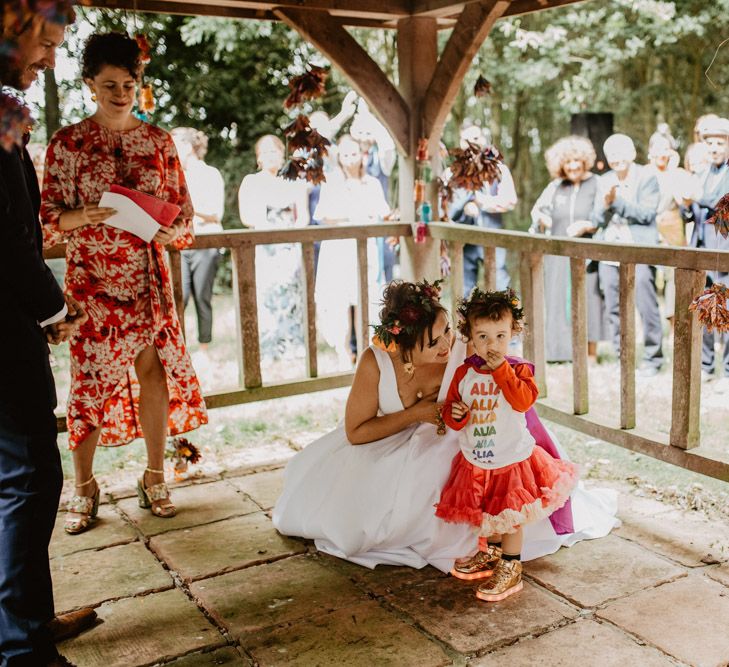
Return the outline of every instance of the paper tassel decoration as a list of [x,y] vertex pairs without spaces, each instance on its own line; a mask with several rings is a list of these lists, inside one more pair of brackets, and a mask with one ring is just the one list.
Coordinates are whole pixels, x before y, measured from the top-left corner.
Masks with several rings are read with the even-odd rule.
[[699,321],[709,331],[725,332],[729,331],[729,310],[727,310],[727,299],[729,296],[729,288],[723,284],[719,283],[715,283],[692,301],[689,307],[689,310],[697,313]]

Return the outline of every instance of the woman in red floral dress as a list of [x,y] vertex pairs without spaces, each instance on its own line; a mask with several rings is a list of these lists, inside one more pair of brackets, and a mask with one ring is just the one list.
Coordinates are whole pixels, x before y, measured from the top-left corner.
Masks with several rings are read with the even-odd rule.
[[[93,457],[97,444],[116,447],[143,435],[146,443],[148,466],[138,485],[140,504],[159,517],[172,517],[176,511],[164,481],[163,464],[166,435],[186,432],[208,422],[199,384],[186,349],[175,309],[169,271],[164,255],[165,244],[181,249],[192,243],[191,224],[193,211],[181,167],[170,135],[162,130],[139,120],[131,113],[142,68],[140,48],[135,41],[120,33],[92,34],[84,49],[81,72],[97,104],[97,111],[89,118],[56,132],[47,150],[41,218],[47,247],[67,240],[66,288],[86,309],[90,318],[71,342],[71,388],[67,412],[70,447],[73,451],[76,494],[69,504],[65,530],[73,534],[87,530],[98,509],[99,488],[93,476]],[[113,183],[133,188],[181,206],[182,212],[171,228],[161,228],[151,243],[103,223],[115,211],[97,206],[102,195]]]

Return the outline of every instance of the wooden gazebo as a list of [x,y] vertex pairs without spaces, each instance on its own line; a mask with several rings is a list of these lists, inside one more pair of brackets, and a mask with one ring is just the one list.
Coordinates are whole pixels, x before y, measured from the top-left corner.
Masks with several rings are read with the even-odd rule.
[[[83,5],[139,11],[245,19],[283,21],[320,50],[348,79],[355,90],[368,102],[393,137],[400,155],[399,174],[400,193],[399,204],[402,220],[415,220],[412,197],[415,167],[414,155],[418,137],[428,137],[433,156],[454,100],[474,56],[499,18],[546,10],[584,0],[388,0],[235,0],[82,0]],[[396,30],[399,73],[399,86],[395,85],[348,31],[346,27],[363,27]],[[437,256],[429,244],[418,248],[408,241],[406,271],[414,276],[435,275]],[[446,46],[438,58],[437,35],[441,29],[452,29]]]

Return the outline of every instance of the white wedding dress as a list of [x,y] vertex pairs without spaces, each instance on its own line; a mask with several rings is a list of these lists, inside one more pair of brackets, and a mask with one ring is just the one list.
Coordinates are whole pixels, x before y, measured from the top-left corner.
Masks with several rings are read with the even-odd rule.
[[[468,525],[446,523],[435,517],[434,506],[449,475],[452,459],[459,450],[458,434],[450,430],[441,437],[432,424],[420,424],[373,443],[354,446],[347,441],[344,425],[340,424],[336,429],[309,445],[292,459],[285,470],[284,489],[274,508],[273,524],[283,534],[313,539],[320,551],[372,568],[379,564],[401,565],[419,568],[429,564],[444,572],[450,571],[456,558],[470,555],[476,551],[477,533]],[[587,491],[580,487],[571,495],[575,533],[557,536],[548,519],[525,527],[525,540],[521,558],[528,560],[552,553],[561,546],[606,535],[616,526],[617,494],[609,490]],[[403,406],[397,390],[394,368],[388,353],[372,346],[380,372],[378,391],[380,413],[385,414],[401,411]],[[465,344],[456,341],[440,389],[439,401],[444,400],[451,378],[465,357]]]

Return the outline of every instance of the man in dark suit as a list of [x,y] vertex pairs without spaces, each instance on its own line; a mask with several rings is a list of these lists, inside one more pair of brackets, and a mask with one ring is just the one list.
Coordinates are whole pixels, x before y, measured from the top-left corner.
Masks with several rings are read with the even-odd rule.
[[[593,214],[593,220],[598,228],[597,238],[617,243],[658,245],[659,239],[656,223],[656,215],[660,197],[658,181],[651,170],[635,163],[636,153],[632,140],[624,134],[614,134],[606,140],[603,149],[611,169],[600,178]],[[644,339],[643,366],[638,374],[650,377],[657,374],[663,363],[662,342],[662,326],[656,290],[656,266],[638,264],[636,268],[635,283],[635,295],[636,305],[643,325]],[[619,280],[619,266],[617,262],[601,261],[599,267],[600,285],[605,297],[605,305],[616,351],[620,349]]]
[[[715,226],[707,222],[714,215],[716,206],[721,198],[729,192],[729,118],[708,118],[698,128],[701,139],[708,147],[711,163],[708,169],[701,175],[702,197],[695,202],[685,201],[685,205],[690,206],[695,213],[695,223],[689,246],[697,248],[707,248],[717,250],[729,250],[729,240],[717,232]],[[708,379],[713,379],[715,371],[715,333],[704,329],[702,347],[702,375]],[[725,334],[718,334],[720,341],[723,345],[722,363],[724,376],[715,386],[717,392],[729,391],[729,337]],[[729,273],[719,270],[707,272],[707,288],[715,283],[728,284]]]
[[[48,546],[58,506],[63,478],[56,440],[55,388],[49,364],[47,340],[57,344],[71,337],[86,316],[76,302],[62,292],[42,258],[42,243],[39,219],[40,194],[34,168],[25,146],[24,125],[10,118],[23,118],[20,103],[12,104],[11,97],[3,93],[1,125],[10,128],[0,148],[0,246],[3,250],[3,260],[0,264],[0,297],[4,319],[0,331],[0,667],[17,667],[70,664],[55,650],[54,639],[71,635],[95,615],[91,613],[55,618],[48,555]],[[3,1],[3,32],[0,53],[0,82],[21,91],[32,85],[39,71],[55,65],[55,50],[63,40],[65,27],[75,16],[69,2]]]

